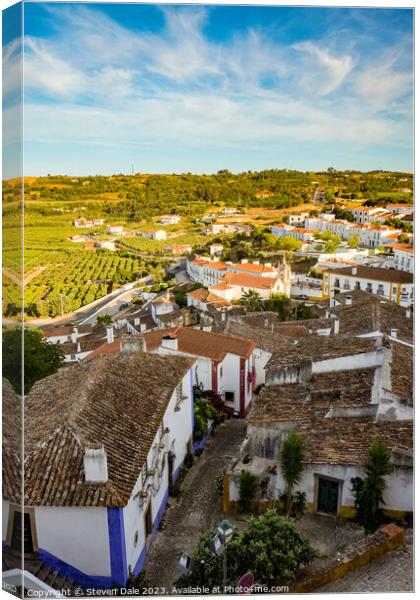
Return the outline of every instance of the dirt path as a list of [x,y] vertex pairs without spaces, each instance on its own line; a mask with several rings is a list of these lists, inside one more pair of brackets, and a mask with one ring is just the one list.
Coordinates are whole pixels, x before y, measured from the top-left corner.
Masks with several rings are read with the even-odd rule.
[[244,438],[246,431],[245,422],[240,420],[229,420],[218,428],[216,435],[209,440],[203,453],[195,462],[193,468],[184,481],[181,495],[177,500],[170,499],[171,506],[167,509],[162,526],[153,542],[145,567],[145,573],[148,583],[153,587],[165,588],[167,593],[171,593],[172,584],[179,574],[177,570],[178,557],[181,551],[192,553],[201,534],[205,531],[218,523],[222,517],[222,497],[216,492],[215,479],[236,455],[239,447]]

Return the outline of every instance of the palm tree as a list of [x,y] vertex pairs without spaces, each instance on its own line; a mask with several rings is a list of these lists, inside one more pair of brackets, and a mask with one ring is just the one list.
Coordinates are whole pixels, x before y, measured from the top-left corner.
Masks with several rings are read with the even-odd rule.
[[380,506],[384,503],[383,496],[386,486],[386,481],[385,477],[394,469],[390,463],[390,452],[380,440],[372,444],[368,450],[367,458],[364,467],[366,475],[364,479],[356,478],[352,480],[353,487],[352,491],[355,498],[355,502],[357,511],[356,519],[364,528],[366,533],[372,533],[378,528],[382,520],[383,515]]
[[262,297],[259,292],[253,289],[248,289],[250,290],[244,292],[239,300],[239,304],[246,307],[249,311],[253,312],[262,311],[264,308],[264,302]]
[[280,467],[281,473],[286,484],[286,493],[287,499],[286,516],[289,517],[292,506],[292,488],[300,482],[302,475],[304,466],[303,462],[304,458],[304,444],[303,440],[299,434],[295,432],[290,432],[283,442],[282,446],[279,453]]

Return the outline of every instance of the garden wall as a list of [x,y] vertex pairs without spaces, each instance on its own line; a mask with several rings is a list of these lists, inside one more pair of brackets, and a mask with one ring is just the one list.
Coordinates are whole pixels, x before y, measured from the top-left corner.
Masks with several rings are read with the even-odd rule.
[[289,591],[293,593],[306,592],[310,592],[332,581],[339,579],[344,576],[349,572],[359,568],[367,563],[389,551],[394,550],[400,546],[404,540],[404,533],[403,529],[394,524],[388,524],[380,529],[372,535],[355,544],[351,545],[343,555],[339,558],[333,557],[322,563],[315,563],[306,567],[301,570],[297,579],[289,587]]

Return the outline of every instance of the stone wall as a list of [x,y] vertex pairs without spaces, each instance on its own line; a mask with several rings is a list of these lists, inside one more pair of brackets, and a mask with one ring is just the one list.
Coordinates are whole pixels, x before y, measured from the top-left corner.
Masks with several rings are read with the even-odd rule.
[[314,563],[306,567],[301,570],[297,579],[289,587],[289,592],[293,593],[310,592],[332,581],[339,579],[349,572],[357,569],[389,551],[395,550],[404,542],[404,533],[403,529],[394,524],[389,524],[380,529],[372,535],[349,547],[345,553],[338,558],[333,557],[321,563]]

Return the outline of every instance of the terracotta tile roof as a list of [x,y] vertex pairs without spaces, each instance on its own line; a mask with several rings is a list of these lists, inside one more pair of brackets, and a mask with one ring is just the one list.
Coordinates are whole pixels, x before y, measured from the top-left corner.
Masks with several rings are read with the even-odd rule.
[[374,369],[365,369],[317,375],[307,384],[294,384],[266,387],[255,397],[248,418],[249,423],[255,425],[267,423],[288,422],[294,430],[301,434],[305,444],[305,462],[319,464],[339,464],[362,465],[365,461],[368,448],[376,440],[382,440],[391,451],[395,446],[412,452],[413,442],[413,424],[412,420],[392,421],[375,421],[373,413],[369,414],[371,390],[374,380]]
[[229,267],[233,268],[237,271],[249,271],[253,273],[273,273],[274,269],[270,266],[262,264],[244,263],[239,264],[229,265]]
[[[410,343],[413,341],[413,320],[411,316],[407,317],[405,308],[398,305],[393,302],[385,300],[379,296],[361,291],[354,291],[349,293],[336,295],[334,298],[343,303],[338,306],[324,309],[330,314],[336,315],[339,319],[339,336],[352,336],[361,335],[378,331],[389,335],[392,329],[398,329],[398,338]],[[351,296],[353,304],[345,305],[345,296]]]
[[2,484],[3,498],[12,502],[19,504],[21,503],[21,458],[22,422],[22,399],[17,395],[9,381],[3,377],[2,382]]
[[390,341],[392,355],[391,364],[391,392],[409,405],[413,405],[414,375],[414,352],[413,348],[399,343]]
[[228,283],[221,282],[217,284],[211,286],[211,290],[227,290],[232,289],[232,286],[227,284]]
[[222,361],[227,353],[235,354],[245,358],[249,357],[255,347],[255,342],[246,338],[205,331],[188,327],[179,327],[171,329],[159,330],[143,334],[146,344],[147,351],[157,349],[161,344],[162,338],[169,336],[178,338],[178,351],[196,356],[203,356],[218,361]]
[[413,254],[414,252],[414,248],[412,244],[400,243],[394,243],[386,245],[386,247],[392,248],[397,250],[401,250]]
[[[347,267],[327,270],[327,272],[338,276],[342,276],[360,278],[377,281],[406,284],[413,283],[413,275],[410,273],[392,269],[372,267],[361,265],[363,266],[351,267]],[[357,269],[354,275],[352,269]]]
[[[187,296],[205,303],[211,304],[215,306],[221,307],[226,306],[226,307],[230,306],[230,302],[208,290],[204,288],[200,288],[188,293],[187,292]],[[212,286],[212,290],[213,288],[216,286]]]
[[121,343],[119,337],[111,343],[104,343],[99,346],[87,356],[84,358],[84,362],[90,361],[99,356],[112,355],[120,353],[120,347]]
[[[117,356],[106,356],[66,369],[35,384],[25,401],[25,504],[37,506],[124,506],[128,501],[173,392],[194,361],[186,357],[139,353],[130,356],[124,353]],[[85,447],[96,447],[103,444],[106,450],[109,480],[104,484],[86,484],[83,465]]]
[[174,298],[172,294],[168,296],[166,293],[155,298],[150,302],[153,304],[173,304],[174,302]]
[[257,348],[259,348],[269,353],[273,353],[278,351],[279,347],[283,347],[288,343],[288,338],[277,333],[271,333],[271,327],[264,328],[253,326],[243,322],[239,322],[229,319],[225,327],[224,332],[229,335],[243,336],[248,339],[252,339],[255,343]]
[[73,326],[62,326],[60,327],[56,327],[46,328],[41,330],[44,336],[45,337],[66,336],[68,336],[72,334],[73,330]]
[[205,267],[218,270],[227,270],[228,266],[224,263],[215,261],[210,261],[201,259],[197,259],[193,262],[196,264]]
[[277,278],[267,277],[262,277],[253,275],[246,273],[240,273],[230,272],[222,277],[222,282],[232,285],[257,289],[272,289],[278,281]]
[[375,339],[369,338],[354,337],[350,338],[346,336],[311,336],[297,341],[290,340],[285,344],[279,346],[266,365],[266,372],[275,371],[291,365],[300,365],[303,359],[307,359],[317,361],[361,354],[374,351],[378,345]]
[[172,321],[179,320],[183,321],[184,317],[190,313],[190,309],[186,307],[182,307],[168,313],[161,314],[156,317],[157,321],[165,324],[168,323],[170,324]]

